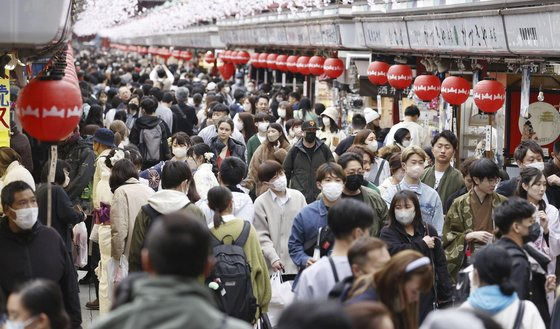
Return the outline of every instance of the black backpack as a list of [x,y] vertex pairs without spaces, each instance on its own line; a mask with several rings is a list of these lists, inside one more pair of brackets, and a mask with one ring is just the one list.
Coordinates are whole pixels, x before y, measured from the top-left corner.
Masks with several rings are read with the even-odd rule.
[[223,312],[231,316],[251,323],[255,318],[257,307],[256,299],[253,293],[251,275],[251,269],[246,257],[243,247],[247,241],[250,231],[251,223],[244,221],[242,232],[236,240],[231,244],[226,244],[222,241],[218,240],[214,234],[211,235],[215,264],[214,269],[208,281],[217,283],[220,287],[214,290],[219,309]]

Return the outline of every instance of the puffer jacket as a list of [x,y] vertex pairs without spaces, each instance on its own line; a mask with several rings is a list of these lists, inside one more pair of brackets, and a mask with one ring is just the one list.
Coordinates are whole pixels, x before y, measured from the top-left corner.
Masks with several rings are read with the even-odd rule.
[[321,140],[317,139],[312,155],[307,153],[303,145],[303,140],[299,140],[289,151],[284,161],[283,166],[285,173],[289,183],[289,187],[297,190],[304,194],[307,203],[309,204],[316,200],[319,193],[315,178],[318,167],[324,163],[329,162],[333,162],[334,158],[329,148]]
[[[246,147],[240,142],[233,138],[229,138],[227,147],[229,148],[230,155],[238,158],[245,162],[246,160],[245,154],[246,152]],[[211,151],[215,155],[215,159],[219,159],[218,158],[222,150],[225,146],[221,140],[216,136],[211,139],[210,147]]]

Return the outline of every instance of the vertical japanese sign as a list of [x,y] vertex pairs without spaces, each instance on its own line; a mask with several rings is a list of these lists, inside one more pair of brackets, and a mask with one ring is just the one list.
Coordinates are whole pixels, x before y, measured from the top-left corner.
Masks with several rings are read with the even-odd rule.
[[0,146],[10,147],[10,137],[9,133],[10,129],[9,122],[10,124],[10,86],[9,79],[2,78],[0,81]]

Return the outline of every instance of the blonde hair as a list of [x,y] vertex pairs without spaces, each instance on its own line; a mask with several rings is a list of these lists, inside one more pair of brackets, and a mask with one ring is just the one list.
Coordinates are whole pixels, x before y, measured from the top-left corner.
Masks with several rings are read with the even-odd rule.
[[425,162],[428,157],[428,156],[424,150],[417,146],[413,145],[404,149],[401,154],[401,162],[403,163],[407,162],[410,157],[415,154],[419,156],[420,156]]
[[16,151],[9,147],[0,147],[0,176],[3,176],[7,169],[9,165],[15,161],[18,161],[20,164],[22,161],[21,157]]

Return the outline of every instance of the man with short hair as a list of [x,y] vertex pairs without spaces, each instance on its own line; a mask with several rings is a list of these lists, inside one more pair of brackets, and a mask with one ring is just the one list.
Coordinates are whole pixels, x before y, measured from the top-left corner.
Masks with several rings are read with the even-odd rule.
[[[542,149],[534,140],[524,140],[518,145],[514,152],[514,158],[520,170],[526,167],[533,167],[543,171],[544,169],[544,154]],[[504,196],[509,197],[513,195],[517,188],[519,180],[518,176],[503,182],[497,187],[496,192]]]
[[391,128],[385,139],[385,145],[392,145],[394,142],[394,136],[395,132],[401,128],[405,128],[409,130],[411,137],[411,145],[415,145],[421,147],[429,144],[429,137],[425,129],[417,123],[420,116],[420,110],[414,105],[409,105],[405,110],[405,116],[403,121],[391,127]]
[[209,230],[195,217],[178,213],[174,213],[160,217],[148,233],[141,257],[142,267],[149,275],[138,279],[133,285],[131,293],[134,297],[133,302],[121,306],[96,322],[93,327],[97,329],[126,328],[148,329],[179,328],[191,329],[206,328],[251,329],[251,325],[227,316],[216,309],[213,297],[209,289],[200,283],[199,278],[208,276],[212,269],[211,242]]
[[456,191],[464,187],[464,182],[460,171],[454,168],[451,163],[458,146],[458,140],[454,133],[448,130],[444,130],[436,135],[432,140],[432,152],[435,158],[434,165],[426,169],[421,179],[422,182],[436,190],[440,197],[441,202],[445,203],[449,196]]
[[302,128],[305,137],[296,142],[288,152],[283,164],[283,168],[291,188],[295,189],[301,192],[305,195],[307,203],[309,204],[315,201],[319,192],[319,188],[315,181],[315,174],[318,168],[326,162],[333,162],[334,158],[328,146],[316,136],[317,125],[315,121],[311,120],[303,123]]
[[156,116],[157,101],[152,97],[143,97],[140,103],[140,109],[144,115],[136,119],[130,133],[129,140],[139,148],[143,160],[142,171],[162,161],[170,158],[170,153],[169,146],[167,139],[171,136],[169,126],[160,118]]
[[256,111],[257,113],[261,113],[270,114],[270,110],[269,103],[270,101],[267,95],[262,94],[258,96],[258,97],[256,105]]
[[[157,100],[158,104],[155,113],[156,116],[164,121],[167,125],[170,131],[173,126],[173,114],[171,110],[163,101],[164,95],[163,91],[160,88],[154,87],[149,90],[149,96],[153,96]],[[165,100],[169,102],[169,98]]]
[[366,126],[366,120],[362,114],[356,113],[352,118],[352,131],[350,135],[341,141],[334,151],[339,156],[346,152],[346,151],[353,143],[356,135],[359,131],[363,130]]
[[469,168],[469,173],[473,182],[473,188],[467,193],[457,198],[451,206],[447,214],[443,230],[442,242],[448,264],[448,270],[453,281],[455,281],[460,270],[469,264],[465,264],[465,258],[475,254],[478,249],[492,241],[495,226],[491,215],[499,205],[507,199],[503,196],[493,191],[499,182],[499,168],[493,161],[487,158],[476,160]]
[[80,328],[82,320],[78,290],[77,275],[63,240],[55,230],[42,224],[38,220],[38,204],[32,188],[26,183],[22,181],[15,181],[4,186],[1,192],[1,202],[3,207],[4,215],[0,220],[0,280],[1,294],[7,296],[19,285],[29,280],[41,278],[51,280],[60,286],[65,309],[70,317],[72,328]]
[[[210,124],[199,132],[198,135],[203,139],[206,144],[210,146],[212,138],[217,136],[217,125],[220,120],[225,117],[229,114],[229,108],[222,104],[215,104],[211,109],[211,122],[214,124]],[[243,135],[234,127],[231,137],[245,145],[245,140]]]
[[409,190],[414,192],[418,197],[422,214],[423,221],[433,226],[438,231],[438,235],[441,236],[444,223],[442,203],[439,196],[435,190],[429,186],[421,182],[420,178],[424,171],[424,164],[428,156],[419,146],[409,146],[402,151],[401,158],[402,165],[405,170],[405,175],[401,182],[388,188],[382,196],[386,203],[390,205],[394,195],[401,190]]
[[191,106],[187,104],[189,96],[189,89],[185,87],[178,87],[176,93],[175,92],[177,103],[178,104],[170,106],[174,116],[173,121],[172,133],[174,134],[181,131],[186,133],[190,136],[194,135],[194,128],[198,123],[198,118],[195,109]]
[[451,194],[447,199],[444,204],[444,214],[447,214],[448,211],[455,199],[465,194],[472,189],[473,185],[472,178],[469,172],[470,167],[477,159],[474,157],[469,157],[462,161],[459,169],[462,175],[464,183],[464,186],[460,189]]
[[301,99],[301,94],[297,92],[294,91],[289,94],[288,101],[292,107],[292,108],[294,111],[299,109],[299,103]]
[[230,108],[230,115],[232,119],[234,118],[235,114],[244,112],[243,104],[245,99],[246,98],[244,89],[239,88],[234,90],[234,102],[230,105],[229,110]]
[[204,215],[198,206],[193,203],[187,195],[192,178],[192,174],[189,180],[189,175],[190,171],[187,164],[181,161],[168,161],[162,169],[161,178],[162,189],[154,194],[148,199],[148,203],[142,207],[136,218],[131,239],[129,258],[129,272],[141,271],[140,262],[140,253],[143,246],[145,238],[153,222],[161,215],[166,215],[174,212],[178,212],[198,218],[202,222],[204,222]]
[[359,238],[365,236],[369,236],[374,217],[372,209],[368,206],[360,201],[349,199],[342,199],[330,208],[328,212],[328,225],[333,234],[335,239],[332,253],[327,257],[323,257],[314,264],[302,272],[298,283],[294,291],[296,300],[327,299],[329,291],[339,282],[345,278],[352,275],[352,270],[349,263],[348,252],[353,242]]

